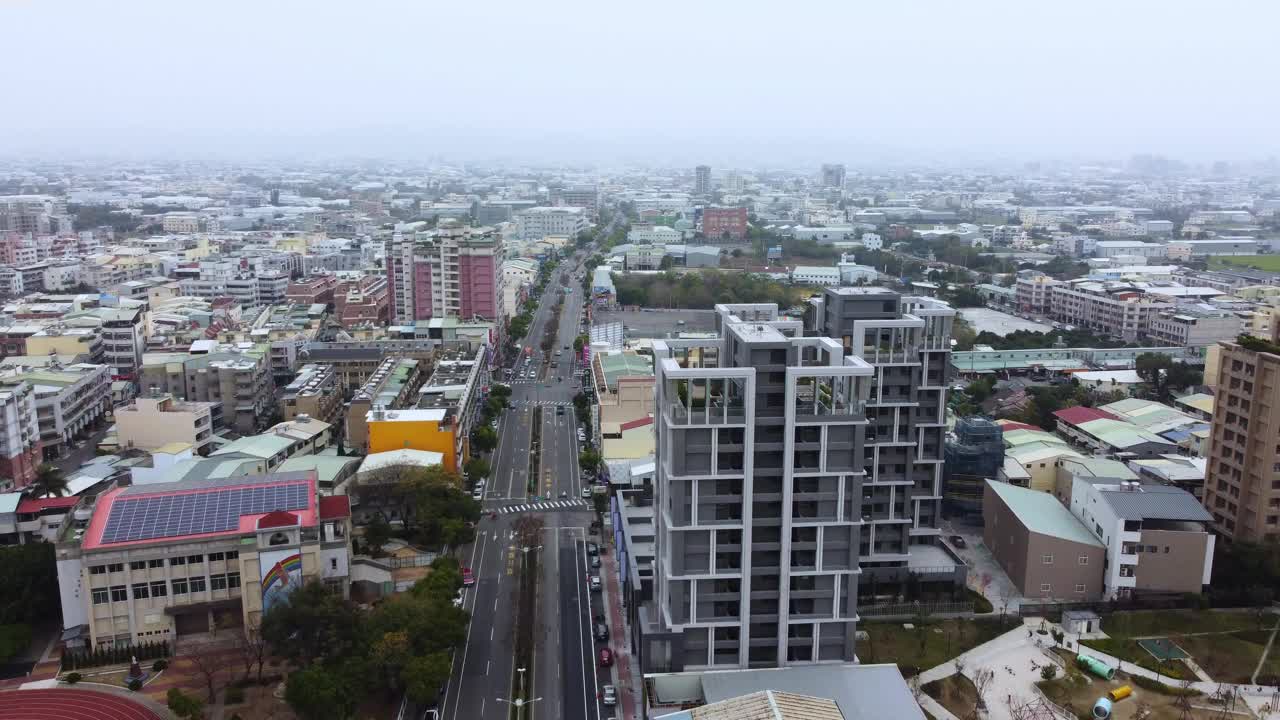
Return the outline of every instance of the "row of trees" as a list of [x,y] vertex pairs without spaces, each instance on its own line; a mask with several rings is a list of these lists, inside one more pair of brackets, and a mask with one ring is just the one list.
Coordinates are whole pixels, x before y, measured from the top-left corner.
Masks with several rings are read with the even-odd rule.
[[362,699],[377,692],[394,699],[404,692],[414,703],[429,704],[436,700],[450,673],[453,649],[464,640],[469,615],[452,602],[462,582],[457,561],[443,556],[432,564],[430,573],[408,592],[391,596],[371,610],[365,610],[315,582],[296,590],[285,604],[272,609],[263,619],[261,632],[272,652],[289,660],[297,669],[287,677],[285,699],[303,720],[343,720],[353,716]]
[[613,278],[619,304],[661,308],[698,309],[711,309],[718,303],[776,303],[784,309],[801,301],[806,293],[783,283],[764,279],[756,275],[705,270],[699,273],[676,274],[668,272],[653,276],[618,275]]

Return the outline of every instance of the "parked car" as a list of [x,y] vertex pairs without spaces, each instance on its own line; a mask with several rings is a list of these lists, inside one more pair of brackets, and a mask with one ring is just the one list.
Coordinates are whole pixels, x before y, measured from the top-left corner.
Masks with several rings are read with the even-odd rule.
[[603,623],[596,623],[593,630],[594,637],[598,641],[607,641],[609,638],[609,630],[607,625]]
[[599,663],[601,667],[612,667],[614,659],[611,649],[606,647],[607,648],[601,648],[599,652]]
[[597,543],[591,542],[586,542],[586,551],[589,556],[595,556],[599,554],[599,547]]
[[592,575],[589,579],[589,587],[591,591],[599,592],[602,588],[600,577],[597,575]]
[[592,489],[588,486],[584,486],[581,491],[581,497],[584,499],[590,499],[592,495]]
[[956,548],[963,549],[967,547],[967,543],[963,537],[958,535],[954,535],[949,538],[951,542]]
[[598,569],[601,565],[600,555],[593,555],[590,559],[590,567],[593,569]]
[[462,575],[462,582],[464,586],[474,585],[475,581],[471,568],[467,567],[463,567],[461,571]]
[[615,706],[617,703],[617,692],[615,686],[611,685],[604,685],[602,691],[601,699],[603,704],[606,706]]

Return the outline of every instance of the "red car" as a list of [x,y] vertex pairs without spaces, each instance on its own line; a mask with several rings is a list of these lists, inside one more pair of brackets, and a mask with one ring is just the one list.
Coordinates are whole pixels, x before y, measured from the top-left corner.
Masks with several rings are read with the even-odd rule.
[[472,571],[469,567],[464,567],[462,570],[462,582],[464,586],[474,585],[475,581]]
[[614,659],[611,649],[607,648],[601,648],[599,652],[599,662],[601,667],[609,667],[613,665]]

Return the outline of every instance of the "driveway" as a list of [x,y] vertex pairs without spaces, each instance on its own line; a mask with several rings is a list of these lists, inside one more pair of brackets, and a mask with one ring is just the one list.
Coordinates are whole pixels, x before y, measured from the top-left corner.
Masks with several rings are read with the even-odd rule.
[[[954,524],[950,520],[943,523],[943,539],[969,566],[968,585],[973,589],[983,594],[992,604],[995,612],[999,613],[1003,605],[1006,612],[1016,613],[1024,598],[1005,572],[1000,566],[983,540],[982,526]],[[964,538],[966,547],[962,549],[955,546],[949,539],[953,535],[958,535]]]

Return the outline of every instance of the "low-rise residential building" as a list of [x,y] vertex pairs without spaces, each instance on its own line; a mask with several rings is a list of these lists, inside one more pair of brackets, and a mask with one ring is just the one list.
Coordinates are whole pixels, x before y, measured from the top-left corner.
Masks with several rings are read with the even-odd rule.
[[[161,641],[179,644],[188,639],[206,638],[213,629],[243,628],[246,632],[258,627],[263,614],[286,599],[289,593],[306,582],[321,581],[343,596],[349,591],[350,509],[347,497],[319,497],[313,473],[293,473],[114,488],[80,502],[71,513],[77,520],[63,526],[56,548],[64,634],[80,637],[93,648]],[[171,517],[169,522],[148,521],[156,517]]]
[[328,304],[334,302],[334,293],[338,285],[337,275],[329,273],[311,275],[289,285],[286,291],[286,298],[289,303],[309,305],[314,304]]
[[653,455],[655,444],[653,435],[654,381],[652,362],[648,357],[628,352],[604,352],[591,354],[592,381],[596,402],[592,409],[590,433],[604,460],[641,458]]
[[1234,339],[1241,333],[1242,321],[1235,313],[1197,304],[1161,309],[1151,317],[1146,334],[1153,342],[1175,346],[1208,346],[1222,341]]
[[343,399],[344,390],[340,376],[330,364],[308,364],[300,367],[295,378],[283,389],[280,400],[281,416],[286,420],[291,420],[304,415],[335,425],[342,421]]
[[1078,519],[1051,494],[990,480],[985,483],[983,503],[984,543],[1024,597],[1048,600],[1095,601],[1103,597],[1106,548]]
[[741,240],[746,237],[748,221],[748,210],[744,207],[731,207],[712,206],[702,209],[702,233],[708,240]]
[[1178,448],[1176,443],[1144,428],[1122,419],[1104,409],[1077,406],[1054,412],[1058,432],[1075,443],[1096,451],[1123,457],[1127,459],[1152,457],[1177,453]]
[[390,315],[390,288],[386,276],[366,275],[357,280],[340,282],[334,291],[334,310],[333,317],[345,328],[369,325],[380,326],[388,322]]
[[1147,333],[1152,318],[1162,311],[1171,307],[1172,303],[1148,295],[1145,289],[1130,283],[1074,280],[1053,286],[1050,298],[1050,315],[1059,322],[1087,329],[1102,335],[1134,341]]
[[141,396],[128,406],[114,409],[118,441],[122,448],[134,448],[147,451],[152,451],[171,443],[188,443],[197,454],[205,455],[212,444],[212,414],[215,402],[185,402],[176,400],[170,393]]
[[1158,243],[1152,243],[1135,240],[1106,240],[1095,243],[1094,254],[1098,257],[1133,256],[1151,258],[1161,258],[1166,256],[1168,246]]
[[1199,593],[1210,581],[1213,563],[1214,535],[1207,530],[1212,517],[1192,494],[1176,487],[1132,481],[1122,482],[1076,478],[1071,489],[1070,510],[1106,547],[1104,597],[1122,599],[1142,592]]

